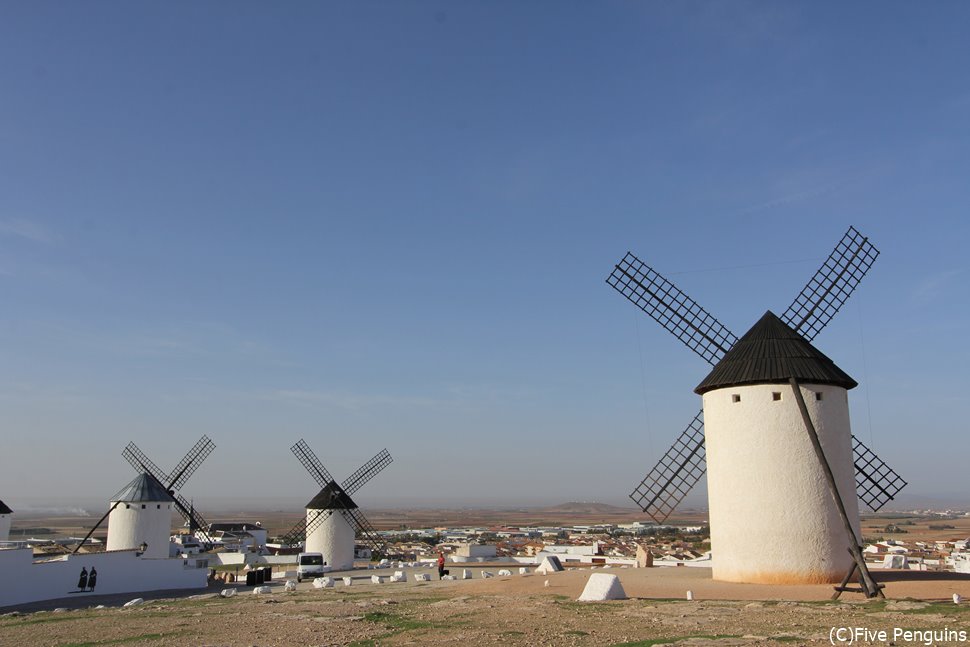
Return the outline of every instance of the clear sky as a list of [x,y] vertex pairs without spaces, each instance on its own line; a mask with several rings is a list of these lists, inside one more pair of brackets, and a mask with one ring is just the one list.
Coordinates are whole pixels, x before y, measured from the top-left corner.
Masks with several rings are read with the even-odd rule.
[[767,308],[782,312],[851,223],[883,252],[857,293],[815,344],[862,384],[851,395],[854,432],[910,481],[910,495],[962,497],[966,493],[970,151],[970,6],[965,3],[673,2],[154,2],[7,2],[0,7],[0,299],[0,497],[15,509],[32,498],[104,500],[134,476],[119,452],[132,439],[167,469],[205,432],[219,446],[185,490],[202,506],[222,498],[276,497],[305,503],[315,488],[287,448],[303,436],[339,479],[385,446],[396,462],[361,492],[362,505],[533,503],[592,500],[620,503],[696,412],[707,365],[603,282],[617,260],[632,249],[741,335]]

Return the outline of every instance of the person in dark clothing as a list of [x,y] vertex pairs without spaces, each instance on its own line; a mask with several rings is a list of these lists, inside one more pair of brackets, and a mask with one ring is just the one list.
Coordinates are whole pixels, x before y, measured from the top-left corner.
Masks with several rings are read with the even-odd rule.
[[97,580],[97,573],[96,569],[92,565],[88,579],[88,585],[89,591],[93,591],[95,588]]
[[82,567],[82,569],[79,578],[78,585],[78,589],[82,590],[82,591],[86,589],[88,584],[88,579],[89,577],[86,568]]

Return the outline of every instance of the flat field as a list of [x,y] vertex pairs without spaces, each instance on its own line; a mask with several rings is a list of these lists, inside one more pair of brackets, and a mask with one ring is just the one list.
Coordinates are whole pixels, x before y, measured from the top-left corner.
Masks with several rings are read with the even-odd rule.
[[[887,631],[891,639],[867,641],[872,644],[913,644],[917,642],[891,638],[894,629],[970,631],[970,605],[952,603],[953,592],[970,597],[970,576],[907,572],[882,572],[879,579],[887,584],[888,601],[864,601],[859,595],[846,594],[841,602],[829,602],[830,586],[771,587],[754,585],[727,585],[711,581],[708,569],[656,568],[648,569],[573,570],[545,576],[535,574],[467,580],[373,584],[355,582],[353,586],[317,590],[305,584],[297,592],[287,593],[276,583],[271,594],[255,595],[243,586],[235,597],[222,599],[216,591],[180,598],[158,597],[133,608],[121,608],[122,598],[101,600],[108,608],[32,611],[0,616],[0,645],[46,645],[62,647],[88,647],[96,645],[244,645],[261,646],[306,645],[408,645],[482,644],[591,646],[678,643],[685,645],[829,644],[830,632],[839,627],[861,627],[873,632]],[[606,572],[618,575],[631,599],[599,603],[581,603],[576,601],[590,573]],[[961,644],[959,640],[933,640],[932,645]],[[687,589],[694,591],[695,601],[684,600]]]

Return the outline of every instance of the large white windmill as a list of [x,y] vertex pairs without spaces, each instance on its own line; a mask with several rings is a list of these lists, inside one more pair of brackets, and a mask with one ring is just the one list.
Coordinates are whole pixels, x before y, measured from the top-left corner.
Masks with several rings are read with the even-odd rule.
[[360,511],[350,495],[356,492],[394,460],[385,448],[338,485],[335,480],[302,438],[290,449],[321,489],[306,506],[306,516],[284,538],[284,542],[293,544],[305,537],[305,552],[322,552],[325,562],[334,570],[348,570],[353,568],[356,536],[359,535],[364,542],[370,545],[374,554],[383,554],[385,550],[384,542]]
[[204,434],[169,474],[164,472],[131,441],[121,454],[139,474],[111,499],[109,510],[89,531],[76,547],[74,553],[79,552],[81,548],[107,518],[109,522],[106,550],[141,549],[146,557],[168,558],[171,529],[171,517],[173,509],[182,516],[189,531],[210,545],[208,525],[196,508],[178,492],[206,458],[214,450],[215,444]]
[[108,534],[105,550],[139,550],[143,557],[161,559],[169,557],[169,549],[174,499],[154,477],[147,473],[141,473],[110,499],[111,506],[108,517]]
[[851,226],[836,248],[780,318],[769,312],[740,340],[676,286],[628,252],[606,281],[715,367],[695,391],[703,396],[703,409],[630,496],[653,519],[661,524],[707,471],[714,579],[745,582],[803,583],[834,582],[847,572],[842,589],[857,565],[861,569],[867,595],[880,594],[861,562],[858,503],[852,489],[873,510],[878,510],[907,484],[850,432],[847,393],[857,383],[810,343],[844,304],[880,253]]

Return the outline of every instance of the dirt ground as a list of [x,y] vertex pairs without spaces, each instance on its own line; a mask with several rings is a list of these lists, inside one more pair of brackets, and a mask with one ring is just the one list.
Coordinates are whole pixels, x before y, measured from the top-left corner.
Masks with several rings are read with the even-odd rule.
[[[150,599],[137,607],[121,608],[124,599],[101,600],[106,609],[22,610],[0,615],[0,645],[48,645],[52,646],[135,645],[274,646],[281,645],[443,645],[448,644],[571,645],[719,645],[830,644],[830,633],[838,626],[888,632],[886,640],[864,637],[857,644],[928,644],[923,640],[894,639],[893,630],[970,631],[970,603],[953,604],[953,592],[970,598],[970,576],[904,571],[875,571],[878,580],[886,584],[887,601],[866,602],[860,594],[845,594],[840,602],[830,602],[830,586],[763,586],[712,582],[709,570],[688,568],[614,569],[605,570],[578,569],[546,576],[534,574],[469,580],[371,584],[362,573],[352,586],[318,590],[304,583],[296,593],[285,593],[277,582],[269,595],[253,595],[248,587],[239,587],[236,597],[220,598],[217,589],[187,597]],[[575,602],[591,572],[617,574],[631,599],[604,603]],[[929,645],[964,644],[959,640],[932,640]],[[686,601],[686,590],[692,590],[695,601]]]

